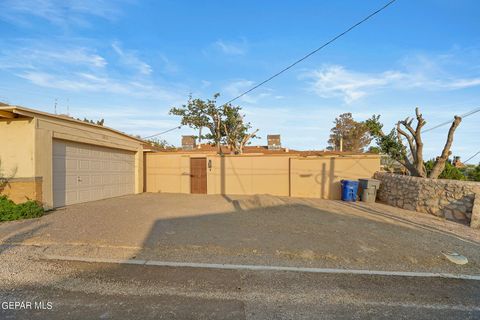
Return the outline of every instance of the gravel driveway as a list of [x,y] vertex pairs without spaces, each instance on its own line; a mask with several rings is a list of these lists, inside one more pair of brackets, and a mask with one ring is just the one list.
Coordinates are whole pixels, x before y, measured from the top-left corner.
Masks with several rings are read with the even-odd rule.
[[[426,215],[392,208],[381,204],[349,204],[338,201],[311,199],[298,199],[269,196],[237,196],[169,194],[150,194],[146,193],[75,205],[54,211],[41,218],[0,224],[1,252],[13,247],[25,247],[34,254],[49,254],[88,257],[149,259],[169,261],[246,264],[407,271],[423,271],[474,274],[480,274],[480,241],[477,233],[465,226]],[[444,258],[442,252],[455,251],[468,257],[469,263],[463,266],[453,264]]]

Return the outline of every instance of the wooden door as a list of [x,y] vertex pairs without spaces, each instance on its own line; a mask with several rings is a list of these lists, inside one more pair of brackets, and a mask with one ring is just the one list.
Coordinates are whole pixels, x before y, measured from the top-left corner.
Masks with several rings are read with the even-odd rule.
[[190,161],[191,188],[191,194],[207,194],[207,171],[206,158],[191,158]]

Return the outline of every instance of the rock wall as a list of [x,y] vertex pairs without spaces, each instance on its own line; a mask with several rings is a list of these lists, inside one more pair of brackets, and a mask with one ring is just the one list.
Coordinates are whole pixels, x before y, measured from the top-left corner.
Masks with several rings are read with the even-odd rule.
[[374,177],[382,182],[377,195],[379,200],[390,205],[410,210],[432,214],[441,217],[466,224],[476,228],[480,228],[480,182],[420,178],[389,173],[377,172]]

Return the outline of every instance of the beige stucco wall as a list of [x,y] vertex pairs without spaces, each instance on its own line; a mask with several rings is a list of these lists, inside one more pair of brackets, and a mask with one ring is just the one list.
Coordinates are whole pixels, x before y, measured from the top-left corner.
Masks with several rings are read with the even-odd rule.
[[207,160],[212,160],[212,164],[211,168],[207,168],[207,188],[209,194],[243,194],[247,195],[258,194],[269,194],[283,196],[289,196],[289,157],[285,156],[255,156],[245,155],[243,156],[226,156],[222,157],[216,156],[210,156]]
[[34,121],[31,119],[14,120],[0,120],[0,152],[1,168],[5,176],[10,176],[14,175],[15,178],[29,178],[35,176],[34,157]]
[[298,197],[307,197],[329,199],[341,199],[341,186],[340,181],[343,179],[349,179],[356,180],[360,178],[371,178],[380,167],[380,158],[377,156],[367,155],[363,156],[332,157],[318,158],[297,158],[291,159],[291,196]]
[[148,192],[183,193],[190,193],[190,161],[188,156],[174,155],[165,155],[160,157],[150,153],[146,153],[145,156],[145,171],[146,175],[145,184],[146,182],[145,190]]
[[[190,193],[190,172],[189,157],[205,157],[207,161],[207,185],[208,194],[269,194],[283,196],[307,197],[331,199],[340,199],[340,180],[345,179],[371,178],[380,167],[380,160],[378,156],[367,155],[363,156],[329,157],[315,157],[309,158],[287,155],[255,155],[227,156],[221,157],[216,155],[152,153],[146,155],[146,192]],[[211,161],[211,167],[208,166],[209,161]]]

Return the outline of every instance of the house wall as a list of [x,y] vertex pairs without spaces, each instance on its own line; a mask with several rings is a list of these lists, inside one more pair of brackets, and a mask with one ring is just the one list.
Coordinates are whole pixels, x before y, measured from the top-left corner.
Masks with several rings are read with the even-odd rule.
[[7,184],[3,187],[0,186],[0,195],[6,195],[8,198],[16,203],[22,203],[26,201],[31,200],[35,201],[42,202],[42,178],[14,178],[9,180]]
[[[378,156],[320,157],[307,158],[289,155],[251,155],[233,156],[227,155],[222,157],[210,154],[183,154],[151,153],[146,155],[146,192],[190,193],[190,157],[203,157],[207,158],[207,186],[208,194],[239,194],[243,195],[262,194],[269,194],[281,196],[310,197],[330,199],[340,199],[340,179],[347,179],[370,178],[380,167],[380,160]],[[211,160],[211,168],[208,164]]]
[[374,177],[382,182],[378,194],[378,199],[390,205],[410,210],[432,214],[440,217],[470,225],[476,228],[480,228],[480,182],[422,178],[382,172],[377,172]]
[[[42,192],[36,193],[41,195],[41,201],[46,208],[53,208],[53,175],[52,171],[53,159],[52,151],[53,139],[60,139],[131,151],[135,152],[135,193],[143,193],[143,171],[143,149],[140,142],[118,133],[99,127],[87,125],[80,122],[73,122],[65,119],[39,114],[32,113],[30,118],[23,118],[0,121],[0,159],[2,163],[3,173],[7,176],[14,172],[14,178],[27,178],[32,179],[36,177],[41,177]],[[16,199],[24,199],[33,193],[26,192],[25,196],[19,195]],[[18,190],[17,194],[25,190],[23,181],[21,187],[11,190]],[[36,183],[31,188],[37,188]],[[29,116],[27,111],[24,116]]]
[[135,157],[135,170],[136,174],[135,185],[135,192],[139,193],[143,192],[143,149],[140,142],[130,139],[115,132],[96,127],[61,119],[56,119],[41,115],[37,115],[35,119],[35,175],[43,178],[43,201],[46,207],[53,207],[53,175],[52,171],[53,155],[52,153],[53,139],[60,139],[112,148],[114,148],[136,152]]
[[30,178],[35,176],[34,157],[34,132],[35,124],[32,119],[14,119],[12,120],[0,120],[0,159],[1,163],[0,168],[4,176],[8,177],[12,176],[16,178]]

